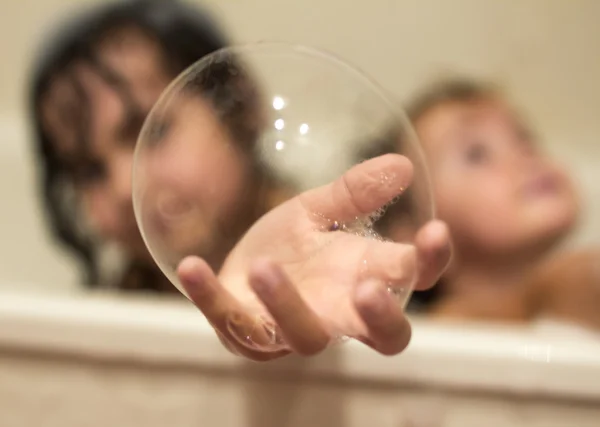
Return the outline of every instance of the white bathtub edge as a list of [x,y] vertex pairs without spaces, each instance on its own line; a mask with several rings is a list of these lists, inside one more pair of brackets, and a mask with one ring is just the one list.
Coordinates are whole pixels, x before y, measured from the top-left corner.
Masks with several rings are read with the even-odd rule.
[[[350,343],[309,361],[308,368],[303,364],[285,364],[285,370],[303,369],[298,374],[314,373],[363,380],[413,384],[426,387],[439,385],[452,388],[466,388],[484,391],[550,395],[559,398],[600,399],[600,340],[583,337],[573,337],[571,331],[562,329],[506,328],[465,325],[441,325],[425,321],[414,321],[413,338],[409,348],[401,357],[385,358],[356,343]],[[2,292],[0,296],[0,353],[3,349],[59,353],[106,359],[130,359],[142,361],[215,367],[222,369],[237,369],[245,365],[242,360],[230,355],[223,349],[205,320],[191,305],[171,302],[84,295],[30,295]],[[268,369],[281,368],[281,364],[263,365]]]

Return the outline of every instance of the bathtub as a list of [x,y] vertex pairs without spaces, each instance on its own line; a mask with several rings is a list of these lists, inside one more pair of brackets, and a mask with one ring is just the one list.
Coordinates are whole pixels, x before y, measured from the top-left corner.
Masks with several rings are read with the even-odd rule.
[[73,293],[63,296],[3,291],[0,296],[0,425],[9,427],[32,426],[54,427],[137,426],[303,427],[308,426],[346,427],[547,426],[600,426],[600,337],[571,326],[545,323],[521,327],[491,325],[441,324],[413,318],[413,338],[407,351],[398,357],[384,357],[352,341],[310,359],[290,357],[276,362],[252,363],[231,355],[224,350],[201,315],[186,301]]

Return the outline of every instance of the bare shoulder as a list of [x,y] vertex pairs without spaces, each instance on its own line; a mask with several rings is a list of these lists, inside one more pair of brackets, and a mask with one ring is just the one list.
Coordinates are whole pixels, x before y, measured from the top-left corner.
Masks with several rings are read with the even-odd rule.
[[449,319],[457,321],[461,321],[468,320],[514,322],[518,323],[527,321],[531,319],[531,311],[527,300],[522,293],[516,292],[502,295],[498,294],[494,295],[469,295],[458,298],[450,298],[440,302],[430,311],[430,317],[438,319]]
[[557,286],[561,287],[565,286],[565,282],[570,283],[571,287],[581,284],[590,284],[600,279],[600,248],[593,248],[589,249],[583,249],[556,254],[541,264],[535,269],[533,278],[537,281],[540,281],[539,285],[552,287]]
[[531,281],[531,289],[534,297],[538,303],[540,313],[600,328],[600,248],[593,249],[585,249],[557,254],[540,265],[535,271]]

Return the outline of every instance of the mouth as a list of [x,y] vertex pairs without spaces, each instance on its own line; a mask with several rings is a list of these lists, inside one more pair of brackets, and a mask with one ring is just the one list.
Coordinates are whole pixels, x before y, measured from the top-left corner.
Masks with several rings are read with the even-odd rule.
[[559,193],[561,188],[560,181],[556,174],[550,173],[546,173],[535,176],[533,179],[530,179],[524,184],[523,193],[526,198],[534,198],[548,196],[553,196]]

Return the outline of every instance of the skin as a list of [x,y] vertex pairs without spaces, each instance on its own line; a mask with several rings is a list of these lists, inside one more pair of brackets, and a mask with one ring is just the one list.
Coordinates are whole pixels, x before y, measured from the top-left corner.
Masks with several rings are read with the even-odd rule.
[[600,277],[600,249],[580,250],[569,253],[556,255],[540,265],[534,272],[528,285],[530,301],[530,305],[537,316],[556,319],[596,330],[600,330]]
[[444,276],[447,295],[433,311],[438,316],[485,319],[520,320],[530,318],[535,310],[529,283],[532,270],[546,259],[558,243],[571,231],[577,220],[579,209],[578,199],[567,174],[538,148],[536,140],[512,108],[500,99],[491,96],[469,102],[446,102],[433,107],[417,121],[416,128],[428,156],[439,217],[447,223],[453,236],[454,260]]

